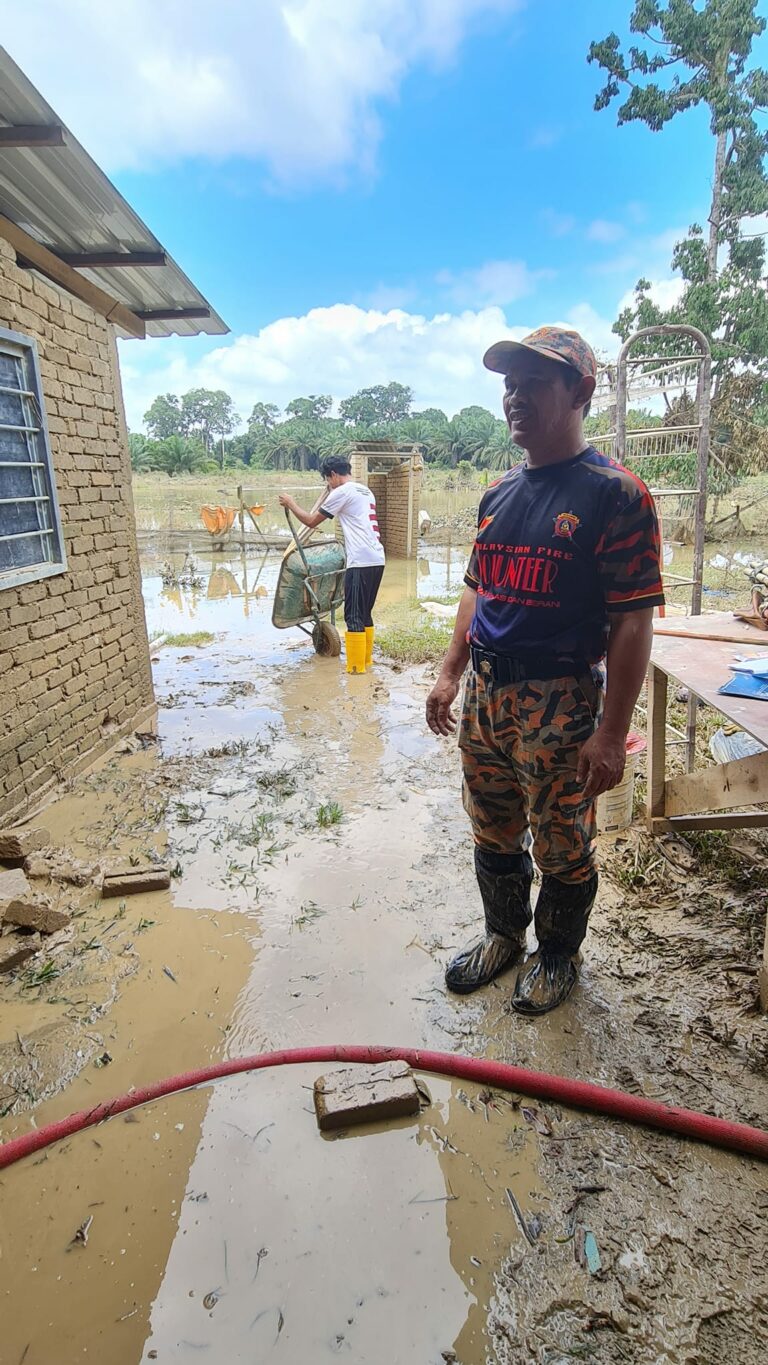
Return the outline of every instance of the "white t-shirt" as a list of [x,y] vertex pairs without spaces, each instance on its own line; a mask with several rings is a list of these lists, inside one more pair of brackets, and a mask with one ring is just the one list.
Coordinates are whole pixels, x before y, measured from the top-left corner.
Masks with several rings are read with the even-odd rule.
[[348,568],[357,568],[381,566],[385,563],[384,549],[381,543],[374,495],[365,485],[349,481],[332,490],[321,503],[320,511],[331,517],[338,517],[344,538]]

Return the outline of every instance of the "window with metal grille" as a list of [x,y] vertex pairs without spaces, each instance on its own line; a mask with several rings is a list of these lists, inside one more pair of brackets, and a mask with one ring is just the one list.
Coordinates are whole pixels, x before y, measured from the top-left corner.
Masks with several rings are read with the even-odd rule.
[[32,338],[0,328],[0,590],[63,572],[67,567],[45,415],[36,346]]

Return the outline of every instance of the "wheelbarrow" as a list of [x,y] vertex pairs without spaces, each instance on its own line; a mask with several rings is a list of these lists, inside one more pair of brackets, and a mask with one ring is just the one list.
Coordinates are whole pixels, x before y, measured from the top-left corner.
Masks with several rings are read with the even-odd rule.
[[311,638],[316,652],[324,657],[339,657],[341,650],[341,639],[335,623],[336,615],[344,600],[345,550],[339,542],[329,537],[302,540],[286,507],[285,512],[293,543],[284,552],[277,581],[271,622],[278,630],[296,626]]

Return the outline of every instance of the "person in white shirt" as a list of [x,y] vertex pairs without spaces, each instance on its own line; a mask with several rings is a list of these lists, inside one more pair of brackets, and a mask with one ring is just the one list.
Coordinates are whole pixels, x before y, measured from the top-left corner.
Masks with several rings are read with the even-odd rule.
[[287,507],[306,527],[317,527],[323,520],[338,517],[345,544],[347,567],[345,579],[346,668],[348,673],[364,673],[372,663],[374,634],[372,612],[384,572],[385,556],[378,525],[375,496],[365,485],[352,481],[350,460],[342,455],[329,455],[320,462],[320,471],[329,490],[316,511],[308,512],[299,506],[289,493],[281,493],[278,498],[282,506]]

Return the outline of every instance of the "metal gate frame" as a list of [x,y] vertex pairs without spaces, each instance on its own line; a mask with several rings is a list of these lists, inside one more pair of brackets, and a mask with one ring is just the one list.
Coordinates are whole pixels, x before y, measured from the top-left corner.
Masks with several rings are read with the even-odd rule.
[[[619,353],[616,372],[616,430],[612,435],[594,439],[594,444],[612,443],[612,455],[622,464],[632,456],[632,445],[637,443],[637,438],[650,439],[653,432],[661,431],[696,434],[696,482],[693,488],[667,489],[651,489],[654,499],[672,496],[693,498],[694,504],[694,543],[692,579],[662,574],[663,578],[691,587],[691,615],[700,615],[702,603],[710,432],[711,384],[711,348],[708,339],[700,329],[684,324],[662,324],[638,330],[626,339]],[[629,387],[628,371],[630,364],[657,365],[691,364],[698,363],[695,404],[696,421],[686,427],[627,431],[627,414]],[[631,352],[638,342],[654,337],[688,337],[697,348],[694,354],[679,356],[642,355],[633,360]],[[677,738],[670,742],[686,745],[686,766],[690,772],[694,767],[698,701],[694,696],[688,700],[686,735],[670,727]]]

